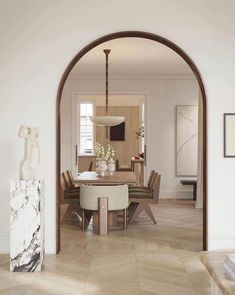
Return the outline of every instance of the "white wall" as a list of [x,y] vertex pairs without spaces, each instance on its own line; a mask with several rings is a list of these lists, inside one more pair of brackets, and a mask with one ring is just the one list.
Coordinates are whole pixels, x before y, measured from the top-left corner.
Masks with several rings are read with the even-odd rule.
[[22,155],[22,143],[16,136],[19,126],[23,124],[38,126],[40,131],[41,162],[40,171],[40,177],[44,177],[46,181],[46,252],[55,252],[55,236],[56,232],[55,219],[56,206],[55,185],[55,165],[56,95],[60,79],[66,67],[78,51],[97,38],[113,32],[128,30],[138,30],[150,32],[166,37],[177,44],[189,55],[199,68],[205,85],[208,98],[208,202],[209,248],[235,248],[234,212],[235,204],[235,187],[234,183],[235,167],[235,159],[223,158],[223,125],[222,120],[224,112],[235,112],[235,64],[235,21],[234,16],[235,4],[233,0],[222,1],[218,0],[186,0],[170,1],[150,0],[146,2],[138,0],[104,0],[100,1],[64,0],[51,1],[47,0],[38,1],[20,0],[16,1],[0,0],[0,33],[1,37],[0,50],[0,86],[1,113],[0,120],[0,203],[0,252],[8,251],[9,228],[8,224],[9,216],[9,182],[11,178],[16,176],[18,172],[18,163]]
[[[188,75],[183,77],[178,75],[171,76],[156,76],[151,79],[146,79],[146,77],[135,77],[125,76],[123,79],[110,77],[110,91],[114,92],[133,93],[145,93],[147,97],[147,131],[148,145],[147,143],[148,152],[147,157],[148,165],[147,177],[153,168],[162,175],[160,198],[192,198],[192,192],[191,188],[180,185],[179,180],[184,177],[176,177],[175,140],[175,109],[176,105],[198,105],[198,84],[194,77]],[[71,169],[72,155],[72,132],[71,122],[72,114],[72,101],[73,93],[86,93],[100,92],[104,91],[104,80],[100,78],[93,79],[83,78],[72,74],[72,78],[67,80],[63,93],[61,107],[62,143],[62,155],[61,170]],[[115,96],[110,96],[110,104],[114,104],[117,99]],[[88,98],[96,100],[96,96],[88,96]],[[129,105],[132,105],[131,97],[129,97]],[[81,97],[86,99],[86,95]],[[125,104],[128,105],[127,99]]]

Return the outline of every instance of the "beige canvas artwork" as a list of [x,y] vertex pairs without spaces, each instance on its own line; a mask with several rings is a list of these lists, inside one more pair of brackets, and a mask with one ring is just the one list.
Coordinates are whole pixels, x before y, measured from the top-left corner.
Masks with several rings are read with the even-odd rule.
[[177,105],[176,108],[176,176],[197,176],[197,156],[198,150],[197,152],[198,146],[198,106],[186,105]]

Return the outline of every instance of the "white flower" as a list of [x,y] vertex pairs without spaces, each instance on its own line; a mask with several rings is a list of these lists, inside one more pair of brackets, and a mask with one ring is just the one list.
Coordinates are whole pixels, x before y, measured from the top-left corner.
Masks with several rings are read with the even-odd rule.
[[112,145],[108,144],[106,150],[105,150],[104,146],[97,142],[96,142],[95,146],[95,150],[97,158],[99,158],[103,160],[104,160],[104,159],[108,161],[108,160],[112,159],[115,155],[115,151]]

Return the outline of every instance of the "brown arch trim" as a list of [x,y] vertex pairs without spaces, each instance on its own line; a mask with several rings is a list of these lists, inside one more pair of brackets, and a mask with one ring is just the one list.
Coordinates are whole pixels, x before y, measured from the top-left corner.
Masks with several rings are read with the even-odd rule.
[[72,60],[67,67],[61,79],[58,89],[57,93],[56,112],[56,190],[57,200],[56,204],[57,208],[56,217],[56,227],[57,254],[60,250],[60,172],[61,150],[61,130],[60,107],[61,100],[62,94],[63,89],[68,76],[74,66],[86,53],[95,47],[105,42],[116,39],[122,38],[133,37],[147,39],[155,41],[164,45],[170,48],[182,57],[189,66],[193,72],[198,82],[202,97],[203,111],[203,249],[207,251],[207,238],[208,234],[207,225],[207,101],[205,89],[203,81],[199,70],[191,58],[187,54],[187,53],[174,43],[167,39],[158,35],[151,33],[140,31],[122,31],[106,35],[97,39],[89,44],[80,51]]

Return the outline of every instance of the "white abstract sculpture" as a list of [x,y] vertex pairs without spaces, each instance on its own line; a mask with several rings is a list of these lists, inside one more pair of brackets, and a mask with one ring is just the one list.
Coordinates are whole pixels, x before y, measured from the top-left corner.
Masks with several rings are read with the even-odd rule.
[[25,139],[24,150],[24,157],[20,164],[19,170],[20,180],[32,180],[36,178],[37,171],[39,166],[40,158],[40,152],[38,143],[37,138],[39,134],[37,128],[33,127],[21,126],[19,131],[18,136]]

